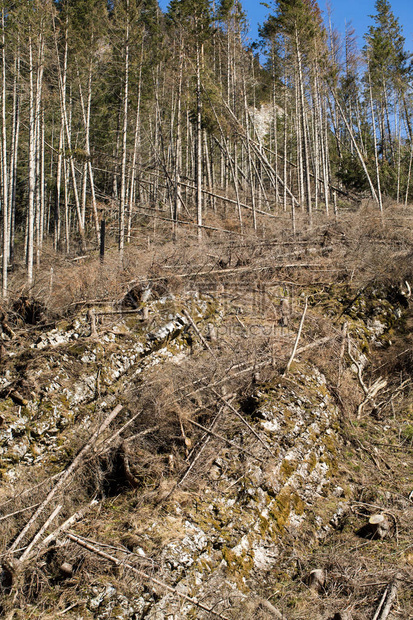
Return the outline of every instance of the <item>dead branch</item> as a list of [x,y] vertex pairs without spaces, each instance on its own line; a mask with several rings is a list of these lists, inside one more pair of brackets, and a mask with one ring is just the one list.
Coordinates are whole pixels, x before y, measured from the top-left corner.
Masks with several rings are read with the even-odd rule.
[[89,509],[94,505],[99,503],[96,499],[93,499],[88,505],[82,508],[75,513],[70,517],[55,530],[42,541],[40,547],[43,548],[47,546],[51,541],[56,540],[59,535],[64,532],[77,522],[81,520]]
[[292,363],[296,354],[299,340],[300,340],[302,330],[308,306],[308,299],[306,296],[305,301],[304,309],[303,311],[297,335],[293,349],[285,370],[283,374],[286,375],[289,371]]
[[387,380],[380,377],[369,387],[365,399],[359,404],[357,412],[357,419],[359,419],[366,404],[371,401],[372,401],[374,405],[374,399],[378,392],[385,388],[388,384]]
[[212,436],[224,442],[233,447],[237,450],[244,453],[250,457],[262,463],[265,461],[247,450],[221,435],[190,419],[187,419],[189,423],[195,426]]
[[357,370],[357,374],[360,385],[364,393],[365,397],[358,407],[357,412],[357,420],[361,417],[363,409],[368,402],[372,401],[374,406],[374,399],[378,392],[385,388],[388,384],[387,380],[380,377],[370,386],[368,387],[365,383],[362,376],[363,368],[362,363],[353,356],[351,352],[351,341],[349,336],[347,341],[348,345],[348,354],[352,362],[355,366]]
[[[178,481],[174,485],[166,497],[162,498],[163,500],[169,498],[178,487],[182,484],[189,474],[197,462],[200,458],[203,452],[211,439],[211,435],[209,435],[204,442],[193,460],[180,477]],[[222,412],[225,406],[221,405],[221,407],[211,426],[211,430],[215,427]],[[195,448],[188,457],[188,459],[191,457],[195,450]]]
[[30,519],[26,525],[9,548],[9,552],[15,551],[30,529],[37,519],[71,475],[80,464],[85,455],[92,447],[99,435],[104,432],[109,425],[113,421],[123,408],[123,406],[118,404],[99,428],[95,431],[90,439],[81,450],[69,466],[64,472],[54,487],[48,494],[44,501],[40,505]]
[[[63,473],[59,473],[43,480],[39,483],[23,491],[16,496],[10,498],[0,505],[0,509],[14,501],[23,497],[29,494],[31,495],[37,489],[41,486],[47,483],[59,478]],[[40,504],[36,504],[36,505],[31,507],[35,507]]]
[[204,347],[206,349],[211,353],[213,354],[212,350],[200,332],[191,316],[186,310],[187,309],[183,309],[182,312],[186,318],[187,318],[197,335]]
[[111,436],[108,440],[104,440],[97,444],[95,448],[95,452],[99,452],[99,449],[103,446],[105,447],[105,451],[121,434],[123,432],[144,412],[141,410],[131,418],[117,431],[113,434]]
[[12,513],[7,514],[0,517],[0,521],[2,521],[12,517],[16,515],[20,514],[36,507],[39,506],[39,503],[32,505],[19,510]]
[[389,615],[393,602],[396,597],[399,585],[399,581],[401,577],[399,574],[396,574],[392,583],[388,585],[383,594],[378,607],[374,616],[372,620],[386,620]]
[[296,354],[300,354],[309,350],[325,344],[330,341],[335,340],[335,336],[329,337],[331,336],[325,336],[327,337],[320,338],[311,343],[308,344],[298,348],[297,347]]
[[95,316],[100,316],[121,315],[129,315],[142,314],[142,310],[140,307],[139,309],[127,310],[121,309],[117,310],[105,311],[97,312],[96,311]]
[[136,434],[126,438],[123,441],[124,444],[127,444],[139,438],[147,435],[159,430],[159,426],[157,424],[156,426],[148,428]]
[[71,533],[68,533],[67,537],[73,542],[93,553],[113,563],[117,566],[123,567],[133,572],[145,580],[150,582],[187,601],[199,608],[222,620],[229,620],[229,618],[217,612],[212,608],[210,608],[196,599],[189,596],[170,586],[164,582],[138,569],[134,566],[128,563],[122,561],[117,558],[97,549],[95,546]]
[[226,405],[226,407],[230,409],[242,422],[249,430],[258,440],[271,455],[273,457],[274,455],[272,451],[269,447],[265,440],[258,434],[241,414],[224,398],[215,390],[211,388],[211,390],[218,399]]
[[30,555],[31,552],[41,538],[43,534],[52,521],[55,519],[63,507],[60,503],[54,510],[43,525],[38,532],[34,537],[31,543],[29,544],[20,558],[20,562],[24,562]]

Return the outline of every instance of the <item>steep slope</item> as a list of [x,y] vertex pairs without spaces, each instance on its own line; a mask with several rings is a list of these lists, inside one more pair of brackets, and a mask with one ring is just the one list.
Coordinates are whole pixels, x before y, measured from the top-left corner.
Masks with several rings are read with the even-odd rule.
[[[409,292],[411,247],[375,246],[376,256],[357,257],[357,239],[330,226],[311,239],[290,245],[288,256],[283,245],[245,243],[224,266],[191,262],[189,270],[175,268],[170,254],[164,267],[126,287],[113,303],[91,303],[49,327],[25,331],[12,314],[2,322],[5,346],[1,376],[2,523],[4,527],[2,559],[2,610],[6,618],[115,618],[128,619],[199,618],[370,618],[396,587],[399,598],[391,603],[397,618],[410,618],[413,607],[411,596],[412,564],[410,529],[412,511],[412,308]],[[395,265],[393,274],[368,276],[374,264]],[[367,522],[378,513],[386,522],[381,538]]]

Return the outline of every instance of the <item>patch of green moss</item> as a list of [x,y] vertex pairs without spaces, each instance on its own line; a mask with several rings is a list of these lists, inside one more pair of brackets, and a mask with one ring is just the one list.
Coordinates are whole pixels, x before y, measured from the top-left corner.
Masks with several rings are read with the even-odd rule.
[[276,497],[273,503],[270,508],[269,512],[272,519],[275,523],[278,529],[282,534],[288,521],[291,511],[291,500],[292,490],[288,487],[284,487]]
[[250,572],[253,568],[254,564],[253,558],[251,554],[244,550],[239,554],[236,553],[231,549],[226,546],[222,547],[222,555],[228,566],[229,572],[233,574],[237,574],[242,577],[248,577]]
[[292,460],[284,459],[281,464],[279,472],[279,475],[280,481],[284,483],[285,481],[289,479],[296,470],[298,465],[296,460]]
[[317,464],[317,458],[314,452],[311,452],[311,453],[307,461],[308,465],[308,472],[309,474],[313,471]]

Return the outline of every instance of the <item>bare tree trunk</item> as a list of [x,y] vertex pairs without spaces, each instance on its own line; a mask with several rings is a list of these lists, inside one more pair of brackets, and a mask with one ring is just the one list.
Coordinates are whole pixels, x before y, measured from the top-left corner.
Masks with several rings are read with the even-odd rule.
[[13,263],[14,255],[15,212],[16,192],[17,167],[18,155],[18,149],[20,125],[20,98],[19,94],[20,72],[20,46],[18,42],[18,50],[14,65],[15,73],[13,91],[13,124],[12,128],[10,168],[9,183],[9,250],[10,262]]
[[202,206],[202,114],[201,91],[201,67],[200,60],[201,50],[199,41],[197,41],[196,48],[196,99],[197,103],[196,122],[196,154],[195,158],[196,164],[196,204],[198,233],[198,240],[202,241],[202,225],[203,221]]
[[100,231],[97,209],[93,170],[90,157],[90,124],[91,112],[92,90],[92,60],[90,60],[89,65],[88,78],[87,101],[86,107],[84,102],[83,91],[78,68],[77,73],[79,84],[79,91],[83,120],[85,131],[85,148],[87,160],[84,163],[82,194],[82,223],[85,228],[85,222],[87,195],[87,182],[89,177],[92,201],[92,209],[95,229],[96,240],[98,244]]
[[336,105],[339,110],[345,124],[348,132],[353,143],[358,157],[369,184],[372,196],[376,203],[379,205],[379,199],[373,184],[365,162],[362,154],[355,138],[352,130],[348,122],[345,114],[341,106],[335,93],[333,91],[333,95]]
[[[245,74],[243,74],[244,106],[245,121],[246,133],[246,140],[248,163],[249,182],[251,191],[251,203],[252,207],[253,227],[256,232],[257,229],[256,209],[255,198],[255,193],[254,180],[252,160],[251,153],[250,138],[249,115],[247,100]],[[275,193],[278,194],[278,188]]]
[[37,65],[36,87],[35,106],[35,159],[36,173],[35,196],[35,211],[36,233],[36,266],[40,267],[40,259],[42,243],[42,210],[44,207],[41,200],[43,193],[41,185],[42,183],[41,164],[42,158],[42,132],[41,128],[42,120],[41,102],[42,98],[42,91],[44,67],[44,35],[40,32]]
[[[140,125],[141,103],[142,79],[143,56],[144,48],[144,36],[142,36],[141,53],[139,69],[138,84],[138,93],[136,115],[135,123],[134,142],[130,187],[129,195],[128,218],[127,241],[129,244],[130,242],[132,215],[132,208],[135,198],[135,189],[136,167],[138,163],[138,155],[140,143]],[[140,163],[140,156],[139,161]]]
[[119,246],[120,258],[123,259],[125,232],[125,216],[126,194],[126,174],[127,152],[127,139],[128,117],[128,100],[129,78],[129,17],[129,0],[126,1],[126,22],[125,45],[125,79],[124,86],[123,109],[122,149],[121,188],[119,210]]
[[1,18],[2,32],[2,172],[1,176],[2,180],[2,200],[3,222],[3,247],[2,270],[2,297],[7,299],[8,289],[8,276],[9,240],[10,233],[9,220],[8,182],[7,165],[7,137],[6,114],[6,55],[5,32],[5,11],[3,7]]
[[305,176],[306,196],[307,210],[310,229],[312,226],[312,199],[311,190],[310,167],[309,147],[307,130],[305,97],[304,92],[304,79],[302,67],[301,51],[300,49],[297,29],[295,33],[296,41],[296,49],[298,65],[299,98],[300,102],[300,118],[302,129],[302,137],[303,159]]
[[[69,151],[69,162],[72,179],[72,184],[78,222],[78,226],[81,243],[81,248],[84,253],[86,247],[85,234],[82,219],[82,215],[77,183],[75,165],[71,147],[71,133],[69,125],[66,101],[65,86],[67,79],[67,73],[68,37],[67,28],[66,26],[65,37],[65,45],[63,69],[63,75],[60,63],[58,60],[58,74],[60,99],[62,118],[66,136],[67,147]],[[59,57],[56,33],[55,31],[55,40],[56,54],[59,61]]]
[[[381,213],[383,210],[382,199],[380,177],[378,156],[377,143],[377,138],[375,117],[373,100],[371,78],[370,69],[368,66],[369,93],[370,99],[371,114],[373,133],[374,149],[375,163],[377,184],[377,188],[378,204]],[[381,138],[384,139],[384,136]]]
[[410,155],[409,161],[408,174],[406,186],[405,203],[405,207],[407,207],[410,187],[411,175],[413,159],[413,142],[411,142]]
[[36,164],[35,149],[35,103],[34,84],[33,48],[32,37],[30,34],[28,43],[29,47],[29,149],[28,192],[28,208],[27,231],[27,274],[29,286],[33,281],[34,236],[35,182],[35,168]]
[[182,93],[183,71],[183,44],[182,33],[180,30],[179,53],[179,64],[177,102],[177,108],[176,112],[177,118],[176,137],[175,160],[175,187],[174,200],[173,221],[173,236],[175,240],[177,237],[177,224],[179,212],[181,208],[181,203],[182,199],[180,182],[181,178],[182,164],[182,120],[181,116],[182,112]]

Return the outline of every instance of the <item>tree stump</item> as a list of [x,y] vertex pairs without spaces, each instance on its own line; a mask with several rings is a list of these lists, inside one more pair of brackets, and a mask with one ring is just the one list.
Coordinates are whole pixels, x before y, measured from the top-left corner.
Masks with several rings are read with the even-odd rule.
[[66,577],[71,577],[73,574],[73,565],[68,562],[63,562],[60,568],[61,573]]
[[307,582],[309,587],[313,590],[319,593],[322,591],[326,581],[325,574],[324,570],[320,569],[315,569],[310,572],[307,578]]
[[387,520],[384,515],[380,514],[374,514],[369,518],[368,529],[369,527],[369,532],[372,538],[377,539],[384,539],[388,534],[390,530],[390,524]]
[[291,315],[291,312],[289,300],[287,298],[283,298],[280,303],[280,323],[282,327],[288,327]]
[[90,308],[87,313],[88,319],[90,323],[90,335],[89,337],[93,339],[97,339],[98,335],[96,327],[96,317],[94,311]]

